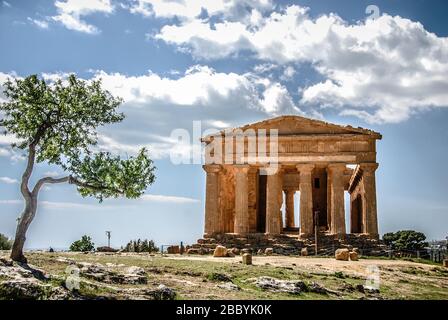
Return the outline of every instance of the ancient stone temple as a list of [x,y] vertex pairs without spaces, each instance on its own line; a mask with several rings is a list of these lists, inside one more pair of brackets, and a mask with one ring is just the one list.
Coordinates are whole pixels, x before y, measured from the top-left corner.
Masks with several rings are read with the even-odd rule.
[[[370,130],[348,126],[343,126],[297,116],[282,116],[209,135],[202,138],[207,153],[204,167],[206,174],[205,238],[211,238],[221,234],[236,234],[241,235],[262,234],[269,235],[296,234],[299,239],[305,239],[313,236],[315,231],[324,234],[343,237],[347,234],[360,234],[371,239],[378,239],[377,203],[375,173],[378,166],[376,159],[376,140],[382,139],[380,134]],[[345,191],[350,195],[349,230],[346,230]]]

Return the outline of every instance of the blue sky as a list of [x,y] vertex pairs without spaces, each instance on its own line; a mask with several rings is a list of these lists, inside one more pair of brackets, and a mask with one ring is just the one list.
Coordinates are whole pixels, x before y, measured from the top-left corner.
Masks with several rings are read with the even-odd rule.
[[[203,129],[235,126],[282,114],[297,114],[339,123],[370,128],[383,133],[383,140],[378,142],[378,160],[380,167],[377,172],[378,212],[381,233],[408,228],[425,232],[430,240],[448,236],[447,164],[448,112],[448,26],[444,21],[448,6],[445,1],[284,1],[256,0],[179,1],[127,0],[52,1],[48,0],[22,1],[0,1],[0,83],[8,77],[22,77],[36,73],[49,80],[75,73],[86,80],[102,78],[105,88],[126,100],[121,109],[128,116],[122,124],[100,129],[100,147],[122,155],[132,154],[142,146],[148,146],[157,167],[157,180],[141,200],[109,200],[100,205],[92,199],[82,199],[70,185],[52,185],[40,195],[41,206],[28,234],[27,248],[65,247],[84,234],[90,234],[98,245],[106,244],[105,230],[112,230],[112,244],[119,247],[132,238],[152,238],[159,244],[194,241],[201,236],[203,228],[204,172],[199,164],[173,165],[169,157],[170,150],[189,153],[189,145],[179,145],[170,135],[175,128],[192,130],[193,121],[201,121]],[[17,183],[24,168],[23,155],[7,146],[12,137],[0,137],[0,232],[12,236],[22,205]],[[59,168],[39,163],[33,177],[63,174]],[[379,9],[379,16],[372,17],[365,11],[369,4]]]

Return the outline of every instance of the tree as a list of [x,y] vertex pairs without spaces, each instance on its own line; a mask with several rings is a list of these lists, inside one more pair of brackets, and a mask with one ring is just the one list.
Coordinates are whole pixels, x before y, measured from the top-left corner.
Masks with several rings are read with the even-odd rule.
[[[53,83],[47,83],[34,74],[24,79],[7,80],[4,84],[4,91],[7,101],[0,104],[0,127],[4,127],[4,133],[15,136],[20,142],[11,146],[27,152],[26,168],[23,173],[20,186],[20,190],[25,202],[25,208],[19,219],[12,250],[11,257],[15,261],[26,262],[23,250],[27,231],[37,212],[39,191],[46,184],[67,183],[76,185],[78,192],[84,197],[93,196],[101,202],[105,198],[123,196],[127,198],[138,198],[155,179],[154,172],[155,168],[145,149],[140,150],[137,155],[124,160],[107,152],[93,152],[92,148],[97,144],[97,128],[109,124],[121,122],[125,116],[117,110],[122,101],[101,88],[101,81],[87,82],[70,75],[66,81],[58,80]],[[35,163],[44,162],[60,166],[67,175],[61,177],[41,177],[31,189],[29,183]]]
[[12,241],[8,239],[8,237],[0,233],[0,250],[10,250],[12,245]]
[[160,250],[159,249],[155,244],[153,240],[144,239],[142,242],[139,238],[138,240],[133,240],[129,241],[123,249],[123,251],[130,252],[137,252],[135,253],[144,252],[157,252]]
[[94,249],[94,244],[91,240],[91,237],[84,235],[81,239],[76,241],[72,243],[70,247],[70,251],[81,252],[86,252],[93,251]]
[[425,241],[426,237],[423,233],[412,230],[404,230],[400,231],[383,234],[383,240],[385,244],[390,246],[396,250],[419,250],[423,248],[429,244]]

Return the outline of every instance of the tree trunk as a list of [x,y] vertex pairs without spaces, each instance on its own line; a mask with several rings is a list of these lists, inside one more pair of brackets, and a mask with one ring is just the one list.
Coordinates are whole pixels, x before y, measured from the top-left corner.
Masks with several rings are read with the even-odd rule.
[[11,256],[10,256],[12,260],[23,263],[27,263],[27,260],[23,253],[23,250],[26,238],[26,233],[36,213],[37,207],[37,198],[30,195],[28,195],[24,197],[25,199],[25,208],[19,220],[16,231],[15,238],[12,248]]

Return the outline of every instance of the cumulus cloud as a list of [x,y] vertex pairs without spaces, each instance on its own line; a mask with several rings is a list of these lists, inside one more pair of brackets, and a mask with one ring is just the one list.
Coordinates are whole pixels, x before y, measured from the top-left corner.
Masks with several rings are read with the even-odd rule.
[[27,17],[27,20],[31,23],[39,28],[44,29],[48,29],[49,27],[48,21],[44,20],[36,19],[30,18],[32,17]]
[[58,14],[52,17],[53,20],[61,23],[67,28],[71,30],[92,34],[99,33],[99,29],[95,26],[88,23],[82,19],[85,16],[95,13],[99,13],[108,14],[113,12],[114,7],[109,0],[68,0],[64,1],[56,1],[55,4]]
[[[438,36],[425,30],[422,24],[397,16],[383,15],[377,19],[369,19],[351,24],[334,14],[321,15],[317,18],[310,18],[307,8],[294,5],[263,15],[259,14],[249,21],[231,21],[226,18],[214,20],[197,18],[163,26],[154,37],[190,52],[196,59],[218,59],[232,57],[243,51],[250,51],[259,59],[275,64],[310,63],[326,80],[299,89],[302,96],[301,103],[312,106],[340,108],[341,114],[358,116],[370,122],[396,122],[405,120],[414,112],[431,107],[444,107],[448,105],[448,82],[446,75],[448,68],[448,38]],[[283,80],[293,76],[293,69],[285,69]],[[266,67],[270,64],[261,64]]]
[[252,73],[240,74],[218,72],[207,66],[196,65],[188,69],[183,76],[174,79],[161,76],[151,72],[147,75],[135,76],[128,76],[118,73],[107,73],[103,71],[97,71],[93,78],[101,79],[104,87],[115,94],[123,98],[126,103],[149,104],[164,104],[180,106],[201,106],[209,109],[216,109],[222,106],[219,102],[233,102],[226,106],[226,113],[230,108],[243,109],[257,109],[269,113],[277,111],[299,111],[293,102],[287,90],[279,83]]
[[7,177],[0,177],[0,182],[8,184],[14,184],[18,183],[18,180],[13,178]]
[[134,154],[142,147],[148,148],[153,158],[164,158],[169,156],[171,151],[175,150],[177,154],[187,155],[193,153],[193,137],[188,141],[181,141],[171,136],[173,129],[185,129],[191,132],[194,121],[201,121],[201,131],[213,128],[217,130],[251,121],[282,113],[297,114],[304,114],[294,102],[287,89],[279,83],[253,73],[239,74],[218,72],[208,67],[198,65],[190,68],[182,75],[175,78],[164,77],[151,72],[145,75],[137,76],[128,76],[118,73],[107,73],[103,71],[97,71],[92,78],[97,79],[101,78],[104,87],[115,95],[122,97],[124,101],[123,110],[127,117],[124,122],[110,130],[104,129],[99,136],[99,148],[106,150],[111,150],[119,153]]
[[[279,114],[303,114],[287,90],[282,84],[255,72],[250,72],[243,74],[219,72],[207,66],[196,65],[189,68],[182,74],[164,76],[151,72],[136,76],[130,76],[119,73],[109,73],[99,70],[94,72],[88,81],[101,79],[103,87],[114,95],[125,99],[121,109],[127,117],[121,124],[99,128],[97,149],[124,155],[134,155],[143,147],[148,149],[153,159],[168,158],[173,152],[185,159],[191,158],[195,149],[194,144],[199,142],[200,135],[207,130],[218,130],[239,125]],[[19,141],[10,135],[0,135],[0,146],[5,145],[0,150],[0,156],[8,156],[15,161],[22,159],[19,154],[6,146]],[[67,73],[45,73],[41,76],[50,82],[66,77]],[[187,130],[191,139],[181,139],[172,132],[177,129]],[[193,136],[193,124],[200,121],[199,136]],[[4,78],[18,76],[3,74]]]
[[252,10],[265,11],[273,8],[273,4],[271,0],[190,0],[134,0],[129,7],[131,12],[141,14],[145,16],[153,16],[161,18],[171,18],[176,17],[185,20],[189,20],[201,16],[204,12],[209,16],[222,15],[228,18],[238,18],[252,14]]

